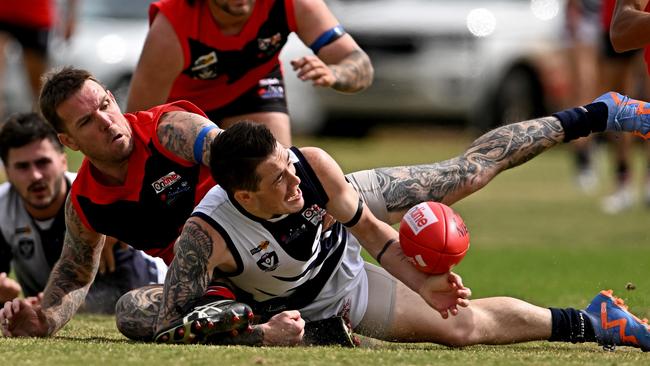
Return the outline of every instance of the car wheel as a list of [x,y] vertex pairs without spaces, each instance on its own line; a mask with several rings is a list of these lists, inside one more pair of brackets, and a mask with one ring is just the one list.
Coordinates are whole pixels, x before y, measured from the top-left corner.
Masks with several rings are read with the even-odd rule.
[[476,120],[473,125],[479,129],[484,131],[504,124],[522,121],[541,116],[545,114],[543,96],[541,84],[533,71],[527,67],[521,66],[514,68],[508,72],[497,88],[492,98],[486,98],[486,100],[492,102],[487,105],[488,115]]

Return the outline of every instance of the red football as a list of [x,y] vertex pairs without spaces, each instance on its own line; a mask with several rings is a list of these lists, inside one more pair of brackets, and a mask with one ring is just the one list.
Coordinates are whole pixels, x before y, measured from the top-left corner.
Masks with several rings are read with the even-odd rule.
[[448,206],[435,202],[423,202],[410,209],[401,220],[399,232],[400,243],[403,251],[412,261],[416,268],[426,273],[437,274],[448,272],[451,268],[462,260],[469,248],[470,242],[469,232],[462,218]]

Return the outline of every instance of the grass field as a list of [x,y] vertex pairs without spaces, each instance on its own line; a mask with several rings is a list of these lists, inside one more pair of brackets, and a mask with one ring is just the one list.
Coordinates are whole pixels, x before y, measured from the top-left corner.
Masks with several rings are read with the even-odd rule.
[[[471,232],[471,251],[457,269],[476,298],[501,295],[515,296],[543,306],[584,308],[599,290],[611,288],[629,304],[632,311],[646,317],[650,317],[650,238],[646,228],[650,218],[650,211],[640,203],[632,210],[616,216],[604,215],[599,208],[599,199],[612,187],[603,155],[600,160],[605,184],[596,195],[586,196],[577,191],[573,184],[569,148],[561,146],[520,167],[502,174],[484,189],[454,206],[464,218]],[[482,364],[580,365],[585,364],[637,365],[650,363],[650,355],[632,348],[620,348],[614,353],[604,352],[595,344],[578,345],[538,342],[509,346],[479,346],[462,349],[451,349],[431,344],[398,344],[378,343],[372,347],[349,350],[336,347],[320,347],[295,349],[203,346],[169,346],[130,342],[118,333],[111,317],[82,315],[77,317],[52,339],[0,339],[0,358],[4,364],[101,365],[143,364],[236,365],[416,365],[439,364],[449,365]],[[321,146],[336,158],[347,172],[372,167],[422,163],[446,159],[461,152],[471,137],[442,131],[421,131],[417,129],[408,133],[384,132],[363,140],[297,139],[296,144]],[[640,191],[642,165],[646,163],[640,156],[635,164],[635,179]],[[625,290],[631,282],[637,289]]]

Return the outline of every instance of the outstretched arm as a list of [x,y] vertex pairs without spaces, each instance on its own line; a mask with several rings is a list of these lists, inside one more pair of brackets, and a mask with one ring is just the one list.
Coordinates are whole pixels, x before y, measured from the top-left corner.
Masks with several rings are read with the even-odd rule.
[[476,139],[462,155],[442,162],[429,164],[374,169],[389,213],[389,223],[397,223],[410,207],[424,201],[436,201],[450,205],[482,188],[501,172],[524,163],[563,141],[564,134],[561,124],[555,117],[546,117],[507,125],[494,129]]
[[[385,269],[411,289],[422,296],[429,305],[440,313],[444,319],[450,314],[455,315],[458,311],[458,306],[467,306],[469,302],[470,290],[462,285],[460,277],[452,273],[448,273],[440,275],[429,275],[417,270],[408,260],[402,251],[399,242],[398,234],[392,227],[376,218],[369,209],[364,208],[359,219],[356,223],[350,223],[349,230],[372,257],[377,258],[380,252],[383,252],[380,263]],[[318,148],[305,148],[301,150],[318,176],[330,200],[327,204],[327,212],[339,221],[349,223],[358,213],[358,207],[359,197],[356,191],[347,183],[339,166],[328,154]]]
[[[315,86],[330,87],[341,92],[354,93],[365,89],[372,84],[374,71],[368,55],[363,51],[348,33],[315,51],[317,56],[308,56],[290,61],[300,80],[311,80]],[[294,0],[298,37],[307,45],[311,45],[324,34],[339,24],[323,0]]]
[[617,0],[610,28],[610,37],[613,47],[617,52],[621,52],[643,48],[650,45],[650,32],[647,31],[650,29],[650,13],[644,12],[649,0]]
[[0,320],[8,319],[10,326],[3,328],[3,333],[7,336],[46,336],[54,334],[71,319],[83,302],[97,272],[105,237],[86,228],[82,223],[68,197],[66,204],[66,232],[61,256],[51,272],[41,303],[41,308],[35,307],[27,301],[18,299],[6,304],[0,312]]

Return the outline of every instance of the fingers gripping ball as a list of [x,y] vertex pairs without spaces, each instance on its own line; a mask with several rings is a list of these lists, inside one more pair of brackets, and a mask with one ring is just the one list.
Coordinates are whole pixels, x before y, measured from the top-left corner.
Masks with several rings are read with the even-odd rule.
[[411,208],[405,215],[400,222],[399,237],[401,246],[404,253],[418,269],[426,273],[437,274],[448,272],[451,268],[462,260],[469,248],[470,243],[468,230],[462,218],[448,206],[435,202],[423,202]]

